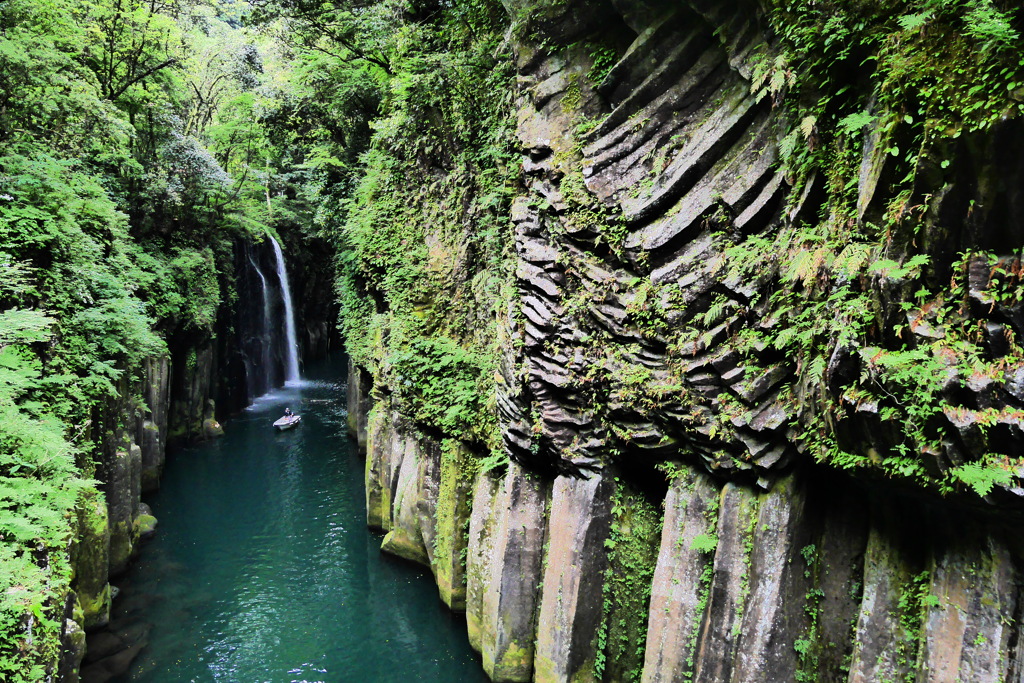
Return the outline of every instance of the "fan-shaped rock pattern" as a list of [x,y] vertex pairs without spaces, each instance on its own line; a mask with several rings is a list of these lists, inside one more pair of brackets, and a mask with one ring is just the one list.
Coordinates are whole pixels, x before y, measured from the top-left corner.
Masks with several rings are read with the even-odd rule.
[[[791,413],[778,396],[793,370],[784,363],[769,364],[762,371],[747,370],[724,341],[739,327],[759,323],[757,312],[746,309],[754,283],[723,278],[723,230],[741,234],[763,233],[777,225],[787,183],[777,167],[778,123],[768,102],[756,100],[731,55],[748,53],[761,34],[737,27],[734,42],[723,45],[713,26],[697,12],[680,9],[643,28],[596,88],[588,88],[583,70],[560,57],[522,59],[524,91],[519,130],[531,194],[513,207],[520,291],[516,323],[525,341],[522,357],[506,359],[504,392],[499,401],[508,447],[517,459],[539,466],[537,452],[557,453],[559,470],[599,467],[612,449],[634,451],[661,458],[697,453],[714,469],[747,470],[757,479],[788,461],[793,451],[784,436]],[[701,327],[690,343],[670,346],[666,330]],[[718,425],[722,401],[734,402],[732,425]],[[594,120],[590,132],[577,132]]]

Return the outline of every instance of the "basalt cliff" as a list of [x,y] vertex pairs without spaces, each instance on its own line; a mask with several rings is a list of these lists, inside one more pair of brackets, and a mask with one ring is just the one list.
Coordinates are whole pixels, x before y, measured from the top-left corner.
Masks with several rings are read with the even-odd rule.
[[[430,215],[389,231],[388,216],[376,215],[375,230],[417,256],[420,278],[411,279],[364,237],[339,284],[345,312],[363,305],[360,322],[344,321],[354,359],[348,383],[350,426],[366,451],[367,524],[385,532],[383,550],[430,567],[446,605],[466,614],[470,639],[494,681],[1024,681],[1021,516],[1024,401],[1024,307],[1021,303],[1021,97],[1018,56],[1000,40],[1017,40],[1013,14],[992,4],[912,3],[903,15],[881,3],[750,1],[508,3],[491,57],[502,85],[481,101],[482,130],[504,130],[507,154],[489,166],[460,162],[483,142],[442,135],[447,108],[439,104],[427,134],[444,139],[449,151],[395,152],[419,174],[407,181],[411,210]],[[1005,30],[980,22],[987,7]]]

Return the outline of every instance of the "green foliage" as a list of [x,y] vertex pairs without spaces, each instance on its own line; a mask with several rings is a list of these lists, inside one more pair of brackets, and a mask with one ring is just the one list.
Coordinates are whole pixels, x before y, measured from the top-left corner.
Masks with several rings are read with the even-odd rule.
[[482,408],[492,379],[486,372],[490,367],[486,358],[475,352],[466,350],[445,338],[418,338],[405,349],[394,352],[386,361],[394,378],[394,385],[398,397],[411,409],[411,416],[418,421],[468,441],[478,437],[487,425],[477,422],[480,415],[488,415]]
[[612,528],[605,545],[608,550],[608,567],[605,572],[603,587],[602,620],[598,635],[595,674],[598,680],[639,681],[643,668],[652,581],[656,563],[661,532],[662,517],[659,511],[638,492],[616,478],[616,489],[612,502]]
[[[423,427],[476,443],[475,451],[492,453],[488,466],[503,462],[495,412],[494,379],[500,345],[497,318],[510,274],[507,214],[514,191],[515,162],[512,144],[510,57],[502,40],[507,17],[498,2],[456,3],[424,16],[409,13],[405,4],[388,2],[365,6],[280,3],[263,6],[257,17],[272,27],[287,18],[290,44],[298,65],[293,91],[281,107],[295,125],[294,149],[306,159],[305,198],[313,204],[320,234],[335,244],[340,327],[353,360],[375,373],[375,385],[392,394]],[[305,116],[296,122],[293,114],[300,105]]]
[[1013,480],[1013,474],[1009,471],[994,465],[981,462],[963,464],[948,471],[955,479],[972,488],[979,497],[983,497],[989,494],[995,485],[1010,485]]
[[[756,58],[753,83],[754,94],[771,98],[792,124],[780,145],[780,155],[791,182],[790,209],[797,207],[809,182],[816,182],[826,197],[818,215],[763,236],[740,239],[726,249],[725,278],[761,283],[750,309],[766,311],[760,329],[737,332],[734,339],[746,353],[748,370],[778,355],[794,360],[799,374],[789,399],[800,416],[792,425],[804,452],[841,469],[865,468],[945,493],[966,487],[980,496],[1011,482],[1009,453],[992,453],[967,465],[952,466],[942,453],[953,422],[975,422],[981,431],[1007,416],[950,405],[950,387],[957,382],[1001,380],[1003,370],[1022,356],[1015,343],[1007,357],[993,359],[976,324],[969,322],[967,272],[969,261],[987,257],[992,275],[980,299],[994,309],[1016,305],[1023,293],[1018,267],[992,255],[964,254],[957,263],[921,238],[934,227],[933,196],[944,185],[955,138],[980,134],[1024,110],[1015,93],[1024,78],[1024,60],[1019,59],[1018,10],[985,0],[912,0],[895,13],[887,4],[832,0],[823,3],[771,0],[767,19],[779,42]],[[867,441],[849,426],[875,418],[901,428]],[[884,171],[872,197],[861,192],[865,178],[877,170],[864,164],[879,164]],[[725,312],[723,301],[703,312],[698,322],[709,327]],[[692,334],[674,343],[682,347],[699,342]],[[837,372],[837,360],[853,355],[844,372]],[[953,272],[949,285],[936,273]]]
[[118,426],[117,404],[140,399],[128,395],[146,358],[167,354],[166,336],[179,334],[191,344],[208,339],[225,298],[221,294],[235,239],[262,233],[276,218],[296,215],[291,201],[276,194],[284,186],[281,155],[272,154],[258,117],[268,102],[252,93],[264,77],[255,35],[238,28],[238,6],[71,0],[14,0],[0,4],[0,268],[0,443],[0,680],[42,680],[54,676],[65,600],[71,578],[68,556],[75,502],[89,485],[105,430]]
[[[50,341],[55,320],[39,312],[14,308],[0,311],[0,417],[0,516],[0,630],[0,675],[9,682],[39,680],[52,671],[59,654],[64,595],[71,572],[66,551],[72,531],[70,520],[79,493],[90,483],[80,477],[75,461],[76,451],[65,435],[66,425],[39,399],[53,391],[43,373],[43,365],[31,348],[33,344]],[[23,296],[30,292],[30,270],[22,264],[7,263],[12,277],[0,285],[0,299]]]
[[713,553],[716,551],[718,544],[718,539],[716,536],[708,534],[700,534],[692,539],[690,549],[702,553]]

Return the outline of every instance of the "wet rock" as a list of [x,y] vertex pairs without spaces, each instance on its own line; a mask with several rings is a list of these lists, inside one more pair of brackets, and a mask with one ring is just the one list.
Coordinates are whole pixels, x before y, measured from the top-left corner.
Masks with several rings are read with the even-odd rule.
[[477,652],[481,652],[484,614],[483,607],[485,594],[489,588],[489,580],[492,567],[498,512],[495,506],[497,501],[501,499],[501,482],[487,473],[478,473],[474,482],[466,562],[466,612],[467,628],[470,644]]
[[158,522],[157,518],[151,514],[145,513],[140,513],[136,519],[136,523],[138,530],[138,535],[141,540],[155,535]]
[[990,538],[984,543],[965,543],[960,538],[935,560],[927,595],[923,596],[925,615],[921,660],[923,675],[917,680],[935,682],[955,680],[970,681],[1006,680],[1013,627],[1006,622],[1005,615],[1016,613],[1018,597],[1015,587],[1019,581],[1008,549],[996,539]]
[[[858,177],[857,221],[863,221],[874,196],[887,161],[890,135],[887,128],[879,122],[877,125],[871,125],[865,137],[861,162]],[[875,102],[869,103],[869,111],[874,108]]]
[[210,343],[206,342],[197,347],[185,349],[172,359],[172,366],[178,369],[173,373],[171,393],[175,398],[171,403],[168,413],[168,426],[166,444],[175,441],[192,441],[203,437],[203,421],[214,416],[211,404],[213,400],[213,382],[215,359],[214,349]]
[[705,615],[709,577],[705,574],[710,568],[713,556],[697,540],[714,538],[716,532],[714,507],[720,491],[709,478],[688,468],[673,481],[665,500],[665,512],[659,555],[653,579],[644,666],[642,676],[643,683],[667,683],[692,678],[697,645]]
[[756,494],[747,489],[730,483],[722,490],[715,538],[717,542],[707,603],[708,607],[701,630],[695,665],[697,680],[708,681],[731,680],[741,633],[743,614],[748,604],[751,554],[754,546],[749,540],[756,524],[758,509]]
[[367,453],[364,476],[367,514],[367,525],[373,530],[389,530],[391,522],[391,504],[390,471],[392,450],[395,441],[393,427],[385,410],[381,407],[375,407],[368,418],[367,441]]
[[597,640],[602,611],[601,577],[607,564],[605,544],[610,531],[611,497],[614,485],[601,474],[596,473],[585,479],[562,476],[555,479],[548,529],[548,545],[538,620],[535,680],[540,682],[557,681],[590,680],[595,676],[594,669],[599,650]]
[[882,680],[902,680],[909,675],[917,655],[914,634],[907,631],[903,619],[908,602],[903,597],[922,567],[901,548],[918,545],[900,535],[897,510],[888,507],[882,515],[877,515],[869,536],[864,563],[864,584],[860,610],[858,616],[849,677],[850,683],[869,683]]
[[208,439],[220,437],[224,435],[224,429],[216,419],[212,418],[208,418],[203,421],[202,431],[203,437]]
[[115,453],[109,479],[105,487],[110,515],[110,574],[115,575],[123,571],[126,567],[138,538],[135,524],[141,492],[141,470],[142,450],[137,444],[129,444],[127,448],[119,450]]
[[78,540],[74,547],[72,560],[75,567],[74,588],[78,595],[84,614],[83,627],[89,629],[100,627],[109,621],[111,597],[108,581],[110,561],[110,533],[107,504],[101,493],[87,490],[83,493],[78,507]]
[[67,659],[69,672],[64,677],[70,683],[78,680],[77,672],[79,671],[86,652],[86,634],[81,625],[72,619],[66,619],[64,626],[64,636],[62,640],[66,652],[64,657]]
[[805,632],[806,602],[809,586],[799,561],[801,549],[804,545],[804,495],[792,476],[781,481],[769,492],[761,496],[754,528],[747,531],[754,541],[748,580],[749,597],[743,612],[740,643],[732,681],[796,680],[797,653],[793,645]]
[[398,471],[391,512],[391,526],[381,545],[383,551],[426,566],[432,566],[435,546],[436,528],[435,510],[437,505],[440,468],[440,445],[434,440],[403,433],[402,442],[404,449]]
[[350,359],[348,365],[348,373],[346,393],[347,409],[347,422],[350,434],[354,435],[360,452],[365,452],[367,448],[367,439],[368,417],[370,411],[369,376]]
[[165,356],[146,359],[144,366],[145,376],[143,395],[149,411],[149,418],[143,421],[141,433],[138,437],[142,452],[142,465],[141,484],[143,492],[154,490],[158,487],[166,455],[166,439],[168,427],[168,415],[170,408],[171,371],[170,358]]
[[[811,575],[817,593],[808,592],[803,598],[805,608],[818,613],[817,642],[813,645],[820,683],[845,683],[853,645],[855,626],[861,599],[864,554],[868,535],[868,511],[862,496],[830,481],[807,483],[809,500],[805,510],[803,524],[811,529],[819,519],[821,523],[813,547],[801,548],[801,558],[793,564],[805,568]],[[809,639],[811,635],[809,627],[800,637]]]
[[163,448],[161,437],[158,427],[154,422],[147,420],[143,423],[141,446],[143,454],[141,480],[143,492],[159,489],[159,480],[162,472],[163,460],[161,453]]
[[469,467],[470,459],[474,457],[463,445],[454,443],[442,446],[436,507],[436,530],[432,566],[442,600],[451,610],[460,611],[466,609],[466,566],[464,560],[468,552],[468,541],[465,530],[470,519],[473,493],[472,480],[463,474]]
[[1011,396],[1019,401],[1024,402],[1024,367],[1009,369],[1004,374],[1004,385],[1006,390]]
[[114,654],[83,667],[81,671],[81,683],[106,683],[128,672],[132,664],[144,648],[148,645],[148,641],[143,640]]
[[500,491],[496,496],[493,509],[497,517],[493,522],[494,534],[492,559],[488,567],[489,573],[481,607],[481,651],[484,669],[492,681],[530,681],[534,670],[534,646],[537,633],[538,586],[540,582],[546,537],[545,516],[548,492],[542,481],[513,462],[509,467]]

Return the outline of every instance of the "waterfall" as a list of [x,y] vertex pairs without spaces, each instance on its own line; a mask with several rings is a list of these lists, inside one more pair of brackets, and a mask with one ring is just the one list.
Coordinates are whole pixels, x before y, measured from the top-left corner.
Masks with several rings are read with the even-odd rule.
[[272,336],[271,329],[271,310],[270,293],[266,279],[256,262],[249,253],[249,261],[259,278],[262,288],[263,313],[261,324],[261,343],[260,348],[261,360],[264,376],[261,393],[269,388],[268,381],[266,374],[269,370],[271,361]]
[[287,341],[286,356],[286,381],[296,381],[300,379],[297,349],[298,349],[292,301],[283,255],[280,246],[272,236],[270,238],[273,245],[276,261],[278,276],[281,284],[283,301],[285,308],[285,324]]

